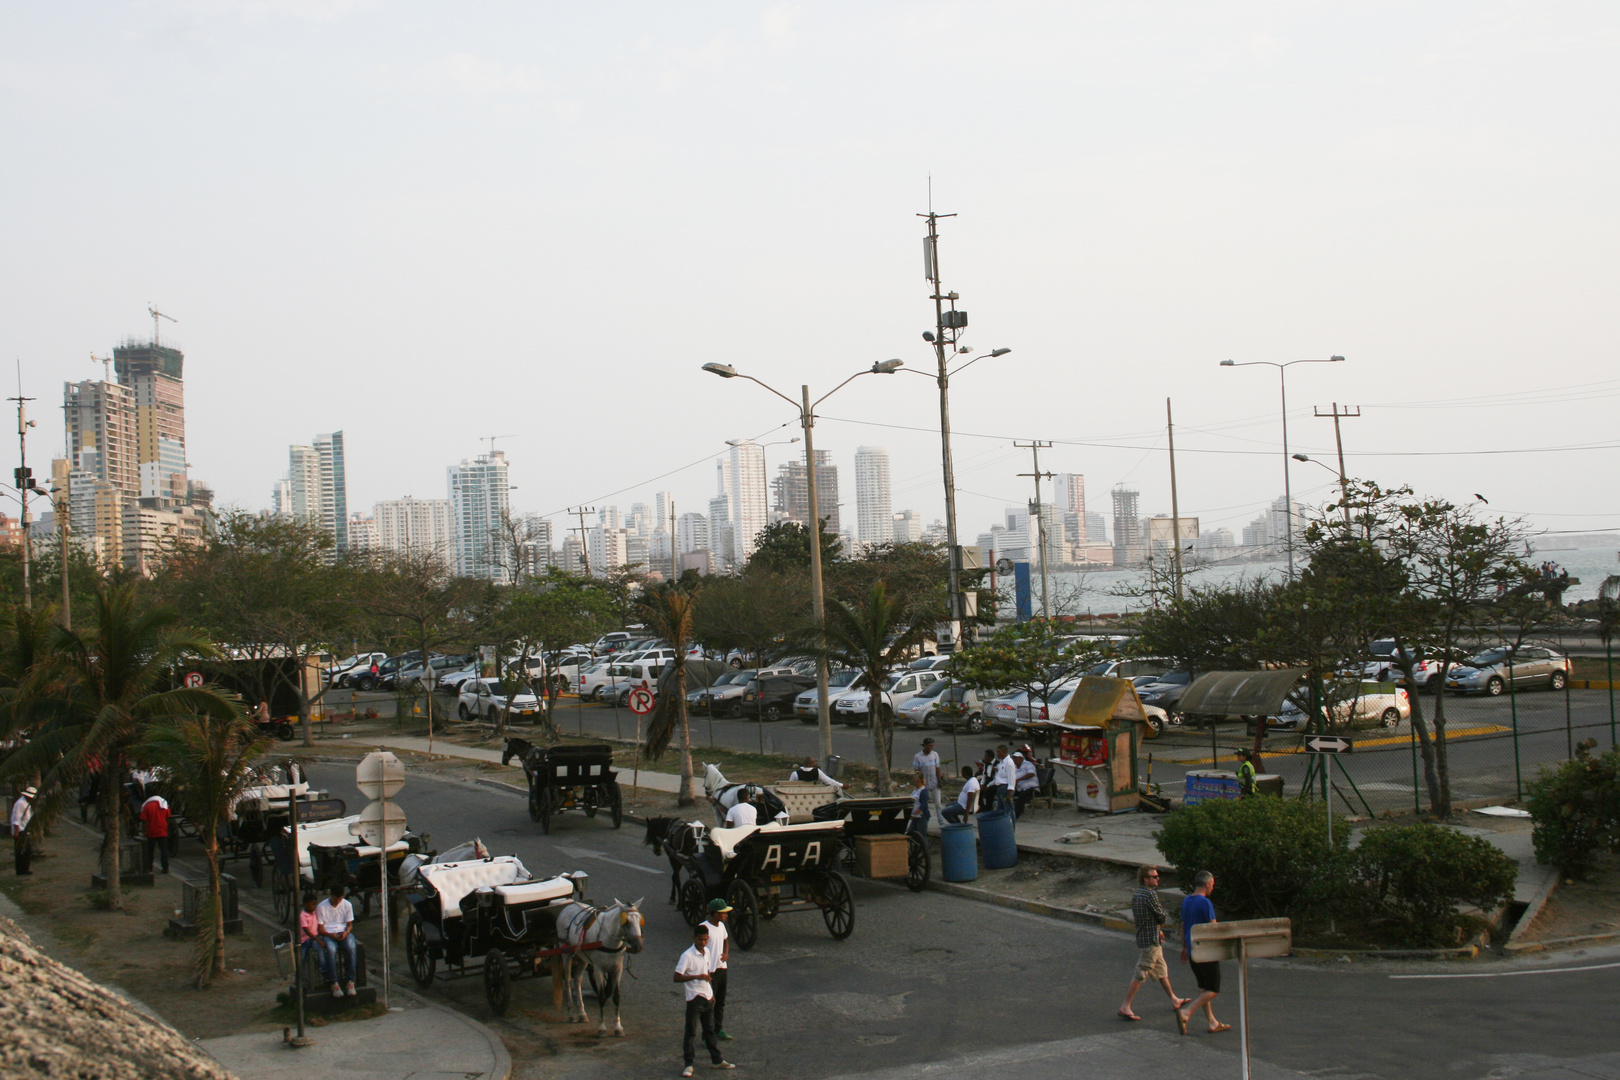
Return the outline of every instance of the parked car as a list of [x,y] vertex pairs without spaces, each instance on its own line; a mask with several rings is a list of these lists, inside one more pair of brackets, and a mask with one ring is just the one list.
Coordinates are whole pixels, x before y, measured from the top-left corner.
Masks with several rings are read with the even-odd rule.
[[522,692],[509,695],[501,689],[501,680],[490,678],[481,678],[463,683],[458,702],[458,713],[462,720],[481,719],[495,722],[503,711],[510,704],[508,715],[514,717],[534,717],[539,709],[539,701],[532,693]]
[[1027,691],[1011,691],[983,701],[981,710],[984,725],[994,730],[1014,733],[1018,731],[1018,716],[1020,707],[1027,706],[1028,696]]
[[478,666],[475,661],[453,671],[445,672],[438,677],[436,689],[458,697],[463,684],[470,679],[476,679],[479,675]]
[[448,655],[443,654],[430,657],[427,666],[418,663],[403,668],[393,675],[381,680],[383,687],[390,689],[400,689],[421,690],[432,684],[436,685],[440,676],[446,672],[463,669],[477,658],[463,654]]
[[1175,669],[1174,661],[1164,658],[1115,658],[1102,661],[1087,671],[1087,675],[1136,679],[1146,676],[1155,677],[1167,674]]
[[959,686],[948,685],[940,694],[933,698],[934,706],[927,718],[928,725],[943,731],[964,731],[975,734],[982,732],[985,727],[983,712],[985,698],[979,691]]
[[659,679],[664,668],[671,660],[643,659],[614,667],[620,671],[616,684],[598,693],[599,700],[621,706],[625,705],[630,692],[638,688],[649,689],[656,697]]
[[[804,723],[813,724],[819,722],[819,689],[813,686],[794,698],[793,712]],[[828,681],[829,714],[838,698],[852,689],[855,681],[858,677],[858,672],[848,669],[843,669],[829,672]]]
[[1569,658],[1547,647],[1536,645],[1521,645],[1516,649],[1505,646],[1484,650],[1447,672],[1446,687],[1459,693],[1483,693],[1496,697],[1505,692],[1510,678],[1514,686],[1544,686],[1552,690],[1563,690],[1572,674],[1572,663]]
[[349,676],[348,684],[358,690],[367,691],[378,689],[397,672],[418,662],[422,655],[420,649],[395,656],[387,657],[378,663],[378,672],[374,677],[369,669],[356,671]]
[[937,670],[946,666],[950,661],[950,654],[942,655],[928,654],[913,660],[908,665],[908,670],[919,671]]
[[[1365,680],[1340,680],[1326,685],[1335,727],[1362,727],[1377,726],[1392,729],[1411,717],[1408,690],[1387,683]],[[1268,719],[1267,728],[1286,730],[1304,730],[1309,724],[1310,714],[1291,698],[1284,703],[1276,716]]]
[[747,681],[747,672],[732,670],[721,674],[708,683],[700,683],[687,691],[686,697],[689,715],[706,715],[709,710],[709,697],[713,688]]
[[[892,713],[922,690],[941,679],[941,673],[934,671],[906,672],[893,673],[883,683],[881,700],[884,708]],[[858,689],[840,696],[834,703],[834,714],[840,722],[853,725],[861,725],[869,722],[870,690]]]
[[1415,650],[1409,648],[1397,649],[1395,639],[1377,639],[1368,646],[1369,661],[1348,664],[1340,673],[1346,676],[1405,686],[1406,681],[1401,662],[1407,656],[1413,657],[1413,674],[1417,687],[1438,693],[1442,688],[1442,682],[1435,679],[1441,669],[1441,660],[1434,658],[1438,650],[1426,646],[1420,650],[1427,659],[1415,660]]
[[795,697],[807,687],[815,687],[815,678],[797,674],[768,676],[748,681],[744,686],[743,692],[733,708],[735,714],[742,718],[757,718],[767,721],[776,721],[790,714]]
[[369,672],[370,666],[374,661],[380,663],[387,658],[387,654],[379,651],[359,653],[342,659],[327,667],[324,673],[327,683],[340,687],[348,686],[347,680],[350,675],[363,671]]
[[632,635],[627,632],[611,632],[603,635],[589,646],[593,656],[600,657],[608,656],[623,649],[632,639]]
[[575,693],[583,700],[597,700],[603,687],[611,684],[615,678],[611,672],[615,665],[610,661],[601,661],[580,672],[575,683]]
[[1040,695],[1031,695],[1018,708],[1017,718],[1021,728],[1024,723],[1052,720],[1061,721],[1066,711],[1068,699],[1078,685],[1079,679],[1065,681],[1050,689],[1043,704]]
[[[976,717],[981,709],[977,691],[955,686],[948,676],[931,684],[896,710],[896,723],[913,728],[933,728],[938,726],[941,707],[946,707],[946,711],[961,709]],[[982,730],[982,720],[976,726],[971,722],[964,726],[969,730]]]
[[1179,712],[1178,706],[1181,698],[1193,681],[1193,676],[1190,671],[1178,669],[1156,676],[1144,684],[1138,683],[1138,695],[1144,705],[1155,705],[1174,718]]
[[737,673],[732,680],[724,684],[717,683],[710,687],[708,694],[700,700],[700,708],[715,716],[736,716],[736,707],[749,681],[760,676],[791,675],[796,673],[791,667],[776,666],[759,669],[746,669]]

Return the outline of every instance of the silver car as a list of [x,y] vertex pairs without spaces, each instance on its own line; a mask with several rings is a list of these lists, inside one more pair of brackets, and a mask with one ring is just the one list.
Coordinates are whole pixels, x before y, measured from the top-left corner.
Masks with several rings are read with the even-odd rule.
[[[811,688],[796,696],[793,705],[793,712],[803,723],[817,723],[819,719],[818,699],[820,691],[816,688]],[[834,707],[838,698],[851,690],[859,673],[848,669],[830,672],[828,679],[828,692],[829,708]]]
[[1506,691],[1510,678],[1515,688],[1523,686],[1542,686],[1555,691],[1565,689],[1572,672],[1572,662],[1565,656],[1543,646],[1521,645],[1517,649],[1507,646],[1484,650],[1465,662],[1450,669],[1446,675],[1446,688],[1459,693],[1482,693],[1497,697]]
[[[913,728],[936,728],[944,720],[960,711],[967,722],[964,726],[971,731],[982,730],[982,721],[979,716],[981,706],[978,693],[971,689],[956,687],[948,678],[937,681],[903,704],[896,712],[896,723]],[[946,712],[941,715],[942,707]]]

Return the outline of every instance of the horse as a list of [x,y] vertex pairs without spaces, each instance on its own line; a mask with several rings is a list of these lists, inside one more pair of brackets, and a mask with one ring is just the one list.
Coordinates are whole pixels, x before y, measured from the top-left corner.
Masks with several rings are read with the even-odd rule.
[[745,789],[754,788],[762,794],[763,811],[760,816],[762,821],[774,820],[777,815],[785,812],[784,804],[770,790],[759,785],[728,782],[717,765],[701,762],[703,768],[705,793],[714,806],[718,824],[724,826],[727,812],[743,797]]
[[652,817],[647,820],[647,831],[643,843],[652,847],[655,855],[667,854],[671,866],[672,882],[669,902],[672,906],[677,903],[683,865],[682,859],[699,856],[709,844],[701,827],[674,817]]
[[566,904],[557,916],[557,941],[576,950],[560,957],[569,1022],[585,1023],[588,1019],[584,999],[584,976],[588,971],[596,988],[599,1007],[598,1036],[606,1035],[605,1010],[607,999],[611,995],[615,1010],[614,1034],[619,1038],[625,1035],[620,1019],[620,1000],[622,980],[629,954],[639,953],[643,946],[643,917],[639,910],[640,899],[628,904],[616,900],[612,906],[602,909],[577,901]]
[[519,737],[507,736],[504,741],[503,750],[500,762],[503,766],[508,764],[513,757],[518,757],[526,775],[534,771],[531,757],[543,752],[528,741]]

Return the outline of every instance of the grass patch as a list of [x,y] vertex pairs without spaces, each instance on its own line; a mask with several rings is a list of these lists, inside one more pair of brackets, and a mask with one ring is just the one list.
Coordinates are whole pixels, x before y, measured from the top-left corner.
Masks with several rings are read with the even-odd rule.
[[[112,911],[112,895],[109,889],[92,889],[84,894],[86,902],[94,909],[100,911]],[[123,886],[120,893],[126,898],[134,893],[133,887]]]
[[94,930],[73,926],[58,926],[53,928],[53,934],[64,947],[77,954],[81,954],[88,950],[95,942],[98,935]]

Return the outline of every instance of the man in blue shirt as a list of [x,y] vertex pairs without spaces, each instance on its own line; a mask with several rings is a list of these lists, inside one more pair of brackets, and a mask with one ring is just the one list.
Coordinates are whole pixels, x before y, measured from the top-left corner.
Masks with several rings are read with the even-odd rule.
[[1203,1008],[1208,1019],[1208,1029],[1211,1034],[1230,1030],[1230,1025],[1218,1022],[1212,1010],[1212,1002],[1220,991],[1220,966],[1218,961],[1196,962],[1191,960],[1191,934],[1193,927],[1200,924],[1217,922],[1215,911],[1209,897],[1215,885],[1214,875],[1206,870],[1195,874],[1193,893],[1183,900],[1180,913],[1183,930],[1182,962],[1190,965],[1200,993],[1185,1009],[1176,1009],[1178,1027],[1184,1036],[1192,1014]]

